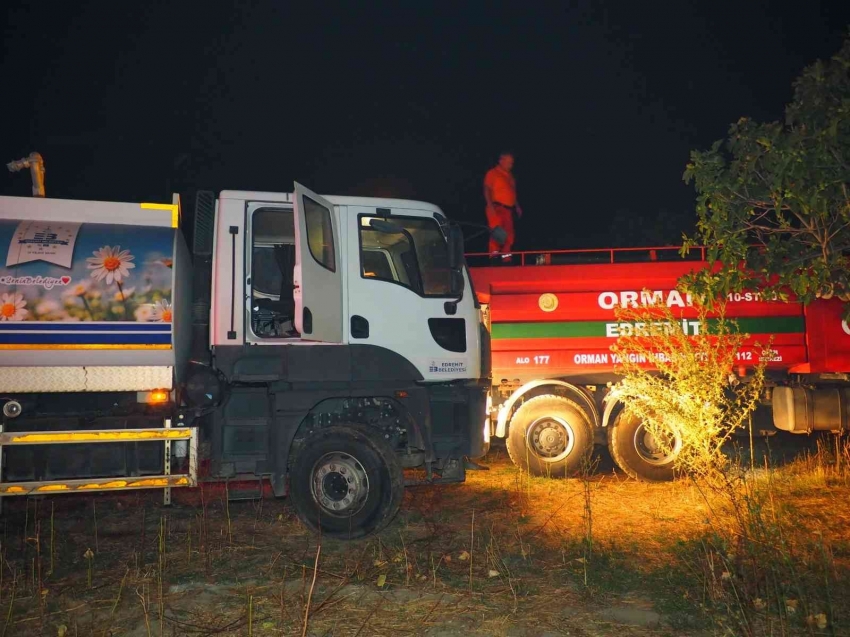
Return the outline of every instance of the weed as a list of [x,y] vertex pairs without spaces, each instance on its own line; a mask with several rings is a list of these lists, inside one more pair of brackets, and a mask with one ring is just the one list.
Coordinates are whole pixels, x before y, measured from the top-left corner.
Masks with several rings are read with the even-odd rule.
[[1,637],[6,637],[8,628],[12,623],[14,604],[17,591],[17,572],[13,570],[12,577],[12,588],[5,622],[3,632]]
[[[48,574],[48,576],[52,575],[54,571],[54,556],[55,536],[54,513],[54,502],[51,502],[50,532],[50,568]],[[1,583],[0,587],[2,587]]]
[[617,319],[636,326],[633,330],[620,336],[612,350],[621,362],[618,370],[624,377],[612,387],[605,400],[623,403],[626,413],[638,419],[666,456],[672,456],[676,467],[687,474],[700,476],[724,469],[726,460],[722,448],[750,419],[759,402],[764,386],[766,362],[759,357],[746,381],[741,383],[733,374],[748,336],[739,332],[735,323],[725,319],[723,304],[717,307],[718,318],[709,321],[707,307],[697,305],[696,333],[682,329],[681,318],[665,305],[651,304],[645,307],[617,309]]
[[834,625],[840,614],[836,608],[837,590],[847,588],[836,566],[834,555],[822,529],[814,528],[801,510],[783,500],[786,492],[798,489],[801,477],[806,482],[842,471],[837,455],[831,457],[826,446],[820,446],[816,455],[807,455],[790,472],[794,478],[783,485],[776,470],[768,464],[760,476],[739,466],[696,484],[706,497],[716,502],[711,522],[712,532],[700,539],[699,550],[691,553],[690,560],[707,593],[706,608],[719,622],[746,636],[771,635],[777,626],[783,635],[809,631],[812,624]]
[[164,635],[164,596],[163,583],[164,571],[166,567],[166,547],[165,520],[167,519],[160,515],[160,520],[158,542],[158,557],[157,580],[158,586],[159,608],[160,635]]
[[98,529],[98,525],[96,504],[96,500],[94,497],[92,500],[92,509],[94,529],[95,548],[95,552],[99,554]]
[[309,622],[310,610],[312,598],[316,583],[318,572],[318,567],[322,546],[320,542],[317,547],[312,579],[305,606],[302,633],[302,637],[306,637]]
[[475,517],[475,509],[473,506],[472,511],[470,533],[470,548],[468,560],[469,562],[469,590],[472,591],[473,581],[473,565],[474,543]]
[[137,587],[136,593],[139,598],[142,607],[147,636],[151,637],[149,602],[147,594],[146,584],[143,582],[141,586],[141,592]]
[[227,533],[228,543],[232,545],[232,523],[229,504],[230,500],[229,495],[229,482],[225,480],[225,495],[224,500],[226,513],[227,527]]
[[253,637],[253,596],[248,592],[247,599],[247,605],[248,627],[248,633],[249,637]]
[[85,552],[84,557],[87,562],[87,586],[89,590],[92,588],[92,578],[93,566],[94,554],[89,547]]
[[110,612],[110,617],[114,616],[116,610],[121,599],[127,577],[131,569],[127,568],[121,581],[118,592]]

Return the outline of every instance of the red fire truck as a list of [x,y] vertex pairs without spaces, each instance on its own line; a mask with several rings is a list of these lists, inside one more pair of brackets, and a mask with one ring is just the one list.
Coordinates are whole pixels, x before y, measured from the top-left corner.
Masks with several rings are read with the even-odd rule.
[[[610,349],[620,335],[635,328],[614,318],[617,307],[662,302],[682,316],[682,327],[686,332],[698,329],[697,313],[688,295],[676,288],[680,278],[692,270],[707,267],[703,250],[695,250],[684,260],[674,247],[513,253],[518,265],[489,267],[486,255],[468,254],[474,285],[491,338],[493,379],[489,402],[489,435],[505,439],[512,462],[536,475],[566,475],[576,472],[595,444],[607,445],[617,465],[633,478],[661,481],[673,478],[673,454],[665,454],[639,421],[623,412],[622,405],[605,399],[611,384],[617,382],[617,359]],[[765,300],[757,293],[730,294],[726,314],[752,337],[738,354],[740,375],[761,359],[767,362],[768,388],[754,417],[755,429],[764,436],[783,431],[800,434],[822,431],[850,431],[850,327],[842,319],[842,303],[836,299],[817,301],[805,307],[800,304]],[[770,349],[755,345],[771,341]]]

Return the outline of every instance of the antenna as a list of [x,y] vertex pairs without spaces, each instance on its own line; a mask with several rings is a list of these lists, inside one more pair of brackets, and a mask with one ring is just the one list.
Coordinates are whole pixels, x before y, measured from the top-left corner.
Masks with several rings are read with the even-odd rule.
[[31,152],[29,156],[6,164],[10,172],[17,172],[26,168],[30,169],[32,184],[32,192],[34,197],[45,197],[44,177],[45,173],[44,161],[41,155],[36,152]]

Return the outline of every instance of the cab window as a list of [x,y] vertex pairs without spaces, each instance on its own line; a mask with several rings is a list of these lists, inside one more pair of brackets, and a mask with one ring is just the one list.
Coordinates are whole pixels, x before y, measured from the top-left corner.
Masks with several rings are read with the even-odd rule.
[[[252,332],[260,338],[294,338],[299,336],[294,326],[294,316],[295,310],[293,281],[295,258],[294,219],[292,209],[282,208],[262,208],[253,212],[251,223],[251,304],[250,315]],[[321,251],[319,243],[317,250],[321,256],[327,256]]]
[[407,287],[419,295],[429,297],[451,297],[451,276],[446,238],[436,220],[426,217],[403,217],[393,215],[387,219],[399,232],[389,232],[373,228],[370,222],[378,216],[363,215],[359,216],[361,277],[390,282]]

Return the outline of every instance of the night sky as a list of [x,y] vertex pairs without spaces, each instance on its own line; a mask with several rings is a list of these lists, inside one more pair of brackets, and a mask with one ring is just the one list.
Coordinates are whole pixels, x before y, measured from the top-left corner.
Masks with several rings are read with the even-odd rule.
[[[526,214],[518,228],[518,249],[596,247],[675,241],[693,221],[695,191],[680,179],[691,150],[708,148],[741,115],[763,120],[781,118],[795,79],[806,65],[836,53],[850,24],[850,1],[739,1],[413,2],[160,1],[108,2],[3,0],[1,10],[0,79],[0,164],[38,150],[45,158],[47,196],[127,201],[170,201],[170,192],[179,190],[190,208],[195,188],[291,191],[294,179],[321,193],[400,196],[433,201],[456,219],[484,222],[481,179],[503,147],[515,150],[520,199]],[[29,175],[0,172],[0,194],[30,195]]]

